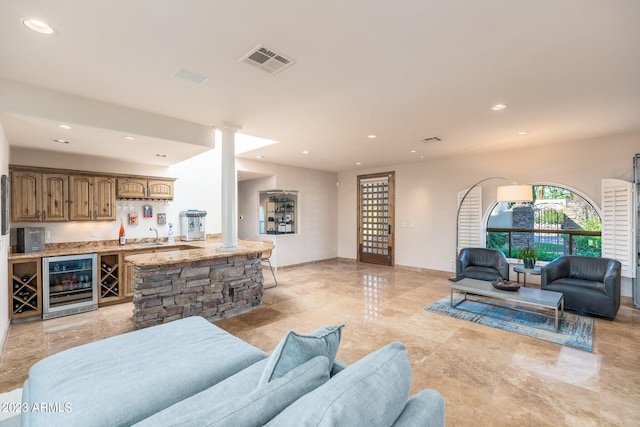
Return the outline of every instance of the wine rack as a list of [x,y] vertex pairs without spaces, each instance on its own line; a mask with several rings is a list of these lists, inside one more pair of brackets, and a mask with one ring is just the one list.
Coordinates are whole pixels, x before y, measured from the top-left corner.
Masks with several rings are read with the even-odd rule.
[[40,317],[42,314],[41,291],[41,269],[40,258],[35,260],[23,261],[11,261],[10,268],[11,285],[10,290],[10,311],[12,320],[32,317],[36,316]]
[[121,299],[121,255],[118,253],[107,253],[99,255],[99,303],[115,302]]

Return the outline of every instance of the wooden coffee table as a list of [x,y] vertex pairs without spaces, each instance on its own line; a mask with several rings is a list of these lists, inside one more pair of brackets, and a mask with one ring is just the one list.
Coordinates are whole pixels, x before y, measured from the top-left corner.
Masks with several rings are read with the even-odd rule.
[[[451,285],[451,307],[455,307],[468,298],[467,294],[479,295],[488,297],[551,309],[555,311],[555,331],[557,332],[559,328],[559,317],[564,316],[564,298],[562,293],[558,292],[529,288],[522,287],[515,291],[505,291],[496,289],[492,286],[491,282],[473,279],[465,278]],[[454,305],[454,291],[464,294],[464,298]]]

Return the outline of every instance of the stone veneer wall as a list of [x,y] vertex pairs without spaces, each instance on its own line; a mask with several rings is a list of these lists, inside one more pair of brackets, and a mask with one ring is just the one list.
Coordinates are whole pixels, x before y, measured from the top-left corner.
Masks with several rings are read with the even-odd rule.
[[139,329],[191,316],[201,316],[211,321],[234,316],[251,310],[261,305],[263,290],[262,266],[259,253],[173,264],[149,266],[136,266],[133,288],[134,316],[135,329]]

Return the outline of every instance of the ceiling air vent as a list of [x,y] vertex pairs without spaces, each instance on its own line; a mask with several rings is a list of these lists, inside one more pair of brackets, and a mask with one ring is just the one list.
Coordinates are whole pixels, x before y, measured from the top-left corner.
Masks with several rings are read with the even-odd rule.
[[269,73],[273,75],[296,63],[294,59],[289,58],[282,54],[276,52],[260,44],[255,48],[241,58],[240,61],[253,66]]
[[442,139],[436,136],[432,136],[432,137],[423,138],[421,141],[421,142],[426,143],[434,142],[438,141],[442,141]]

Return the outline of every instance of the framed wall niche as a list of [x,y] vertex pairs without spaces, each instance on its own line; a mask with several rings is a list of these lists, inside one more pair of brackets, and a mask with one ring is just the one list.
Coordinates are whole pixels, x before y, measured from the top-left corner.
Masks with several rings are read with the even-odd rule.
[[294,234],[298,233],[298,219],[297,215],[298,199],[298,191],[294,190],[269,190],[259,192],[260,203],[259,204],[259,230],[260,234],[269,234],[273,235]]

